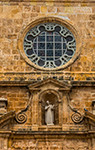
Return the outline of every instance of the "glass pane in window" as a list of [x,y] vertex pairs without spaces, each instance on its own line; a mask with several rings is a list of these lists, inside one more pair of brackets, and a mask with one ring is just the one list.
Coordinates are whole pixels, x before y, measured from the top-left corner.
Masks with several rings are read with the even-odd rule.
[[62,56],[62,50],[55,50],[55,56]]
[[53,43],[47,43],[47,49],[53,49]]
[[37,49],[37,44],[35,43],[33,43],[33,48],[36,49]]
[[38,42],[45,42],[45,36],[39,36],[38,38]]
[[45,51],[43,50],[39,50],[38,52],[38,56],[45,56]]
[[53,50],[47,50],[47,56],[53,56]]
[[57,42],[61,42],[61,36],[55,36],[55,41]]
[[45,49],[45,43],[38,43],[38,49]]
[[66,49],[67,48],[66,43],[63,43],[63,49]]
[[62,49],[62,44],[60,43],[55,43],[55,49]]
[[47,42],[53,42],[53,36],[47,36]]

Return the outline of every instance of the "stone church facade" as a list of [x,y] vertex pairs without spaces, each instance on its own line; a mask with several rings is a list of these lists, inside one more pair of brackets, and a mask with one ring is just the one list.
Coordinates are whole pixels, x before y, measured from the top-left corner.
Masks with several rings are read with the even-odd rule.
[[0,150],[95,150],[95,0],[53,0],[0,0]]

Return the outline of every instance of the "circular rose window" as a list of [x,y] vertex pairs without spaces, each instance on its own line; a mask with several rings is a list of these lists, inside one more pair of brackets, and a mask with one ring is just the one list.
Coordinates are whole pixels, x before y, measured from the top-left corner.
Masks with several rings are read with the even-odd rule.
[[29,60],[36,65],[43,68],[53,68],[60,67],[66,64],[72,58],[75,53],[76,49],[76,41],[71,31],[69,31],[66,27],[59,24],[53,23],[42,23],[32,28],[27,32],[25,36],[23,45],[24,51]]

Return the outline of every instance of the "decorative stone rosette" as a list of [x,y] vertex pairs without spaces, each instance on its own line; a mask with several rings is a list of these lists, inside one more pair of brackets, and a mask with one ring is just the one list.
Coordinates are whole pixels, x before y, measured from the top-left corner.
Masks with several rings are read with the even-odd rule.
[[17,123],[22,124],[26,122],[27,121],[27,117],[25,113],[22,113],[20,112],[16,114],[15,119]]
[[82,122],[84,117],[78,112],[76,112],[72,114],[71,118],[74,123],[78,124]]

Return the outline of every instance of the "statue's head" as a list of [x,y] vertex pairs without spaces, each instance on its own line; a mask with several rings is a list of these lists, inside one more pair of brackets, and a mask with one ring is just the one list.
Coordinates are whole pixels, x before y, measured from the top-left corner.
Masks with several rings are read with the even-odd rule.
[[49,105],[49,101],[47,99],[46,103]]

